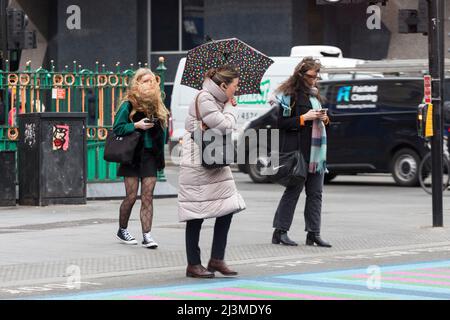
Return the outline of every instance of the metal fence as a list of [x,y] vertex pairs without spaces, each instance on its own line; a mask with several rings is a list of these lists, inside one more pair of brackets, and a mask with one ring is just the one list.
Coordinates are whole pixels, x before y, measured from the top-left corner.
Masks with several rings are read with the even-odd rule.
[[[74,61],[72,67],[66,66],[63,71],[56,71],[52,60],[50,70],[39,68],[32,71],[28,62],[25,71],[9,72],[9,65],[6,61],[6,70],[0,70],[0,151],[17,149],[17,143],[20,134],[17,121],[17,114],[35,112],[87,112],[87,126],[86,131],[88,143],[87,162],[87,182],[95,182],[116,181],[121,178],[116,176],[117,164],[103,161],[104,145],[108,130],[113,126],[115,113],[131,79],[135,72],[135,68],[148,67],[147,63],[134,65],[122,71],[120,63],[116,64],[114,71],[108,71],[105,66],[97,62],[94,70],[84,69]],[[164,96],[164,84],[166,68],[164,64],[164,58],[160,57],[155,73],[161,78],[160,84],[162,93]],[[159,171],[158,176],[158,181],[165,181],[164,171]]]

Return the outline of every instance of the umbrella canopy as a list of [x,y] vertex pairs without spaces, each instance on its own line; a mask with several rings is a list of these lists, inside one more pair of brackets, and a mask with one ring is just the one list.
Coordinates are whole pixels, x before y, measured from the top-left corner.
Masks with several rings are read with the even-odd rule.
[[268,68],[274,61],[262,53],[236,38],[218,40],[209,42],[188,51],[187,58],[181,81],[181,84],[200,90],[201,90],[206,72],[211,68],[216,68],[223,65],[230,65],[236,68],[240,75],[239,79],[239,91],[235,94],[240,95],[260,93],[260,85],[262,77]]

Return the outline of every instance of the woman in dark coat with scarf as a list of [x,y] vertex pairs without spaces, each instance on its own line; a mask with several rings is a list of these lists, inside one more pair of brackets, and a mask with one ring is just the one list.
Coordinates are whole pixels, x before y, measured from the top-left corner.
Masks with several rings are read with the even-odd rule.
[[321,98],[316,85],[321,65],[319,61],[307,56],[296,67],[293,75],[276,90],[276,96],[270,100],[271,104],[279,107],[278,126],[280,130],[280,152],[286,152],[300,150],[308,166],[308,172],[304,183],[291,187],[287,187],[279,203],[273,222],[274,231],[271,243],[295,246],[299,244],[289,238],[287,233],[292,223],[298,200],[304,187],[306,190],[306,200],[304,213],[305,221],[305,232],[307,230],[306,245],[317,245],[323,247],[331,247],[331,245],[321,239],[320,235],[321,219],[322,193],[324,174],[326,170],[326,135],[325,126],[330,122],[325,112],[320,111],[321,107]]

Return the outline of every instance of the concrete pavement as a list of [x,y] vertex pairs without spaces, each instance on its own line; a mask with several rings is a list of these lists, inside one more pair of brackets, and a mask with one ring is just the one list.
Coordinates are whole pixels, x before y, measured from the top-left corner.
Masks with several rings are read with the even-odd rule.
[[[385,176],[359,177],[338,177],[335,183],[325,186],[322,225],[322,236],[334,246],[330,249],[304,246],[305,233],[302,214],[304,199],[302,195],[290,234],[292,238],[301,242],[299,247],[288,247],[270,244],[273,214],[283,190],[280,186],[269,184],[255,185],[245,174],[234,172],[238,186],[247,204],[247,209],[235,216],[231,227],[226,257],[229,264],[244,271],[243,275],[254,275],[256,265],[259,271],[281,267],[285,264],[295,270],[306,265],[309,270],[320,269],[321,262],[329,268],[335,263],[345,261],[350,264],[352,259],[366,260],[367,265],[393,255],[413,255],[414,250],[440,248],[439,259],[450,258],[450,228],[431,228],[431,198],[419,188],[401,188],[394,185],[390,178]],[[153,234],[160,247],[156,250],[120,244],[115,238],[120,200],[102,201],[89,201],[87,205],[77,206],[19,207],[0,207],[0,298],[12,298],[7,290],[22,286],[34,286],[45,283],[65,283],[73,265],[79,268],[82,280],[93,281],[110,277],[123,277],[140,274],[148,275],[146,285],[168,283],[172,279],[185,279],[184,223],[178,223],[176,198],[154,200],[155,212]],[[201,243],[203,262],[207,262],[212,237],[213,221],[206,221],[202,230]],[[132,212],[129,229],[140,242],[139,201]],[[176,189],[177,167],[167,167],[166,174],[169,181]],[[450,219],[448,196],[444,192],[445,223]]]

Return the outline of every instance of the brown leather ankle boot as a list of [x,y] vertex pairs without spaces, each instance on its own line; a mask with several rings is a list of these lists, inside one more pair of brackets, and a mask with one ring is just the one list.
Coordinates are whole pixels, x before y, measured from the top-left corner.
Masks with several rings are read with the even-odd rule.
[[208,264],[208,271],[213,272],[217,271],[226,276],[235,276],[239,273],[230,269],[229,268],[224,261],[225,260],[220,260],[212,258],[211,258]]
[[196,265],[188,265],[186,271],[186,275],[187,277],[200,278],[214,278],[214,273],[209,271],[204,267],[200,264]]

